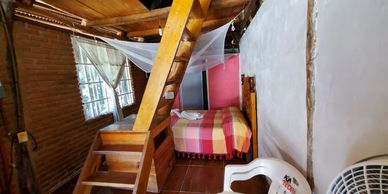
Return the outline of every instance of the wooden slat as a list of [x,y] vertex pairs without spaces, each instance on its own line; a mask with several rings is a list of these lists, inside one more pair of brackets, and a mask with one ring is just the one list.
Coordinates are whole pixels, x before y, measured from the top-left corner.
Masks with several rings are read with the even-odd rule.
[[94,155],[92,151],[101,146],[101,139],[99,134],[97,133],[93,143],[90,148],[83,167],[75,187],[73,192],[74,194],[83,193],[90,193],[90,192],[92,188],[91,187],[87,185],[83,185],[82,182],[83,181],[93,174],[94,174],[98,167],[100,163],[102,158],[101,155]]
[[203,18],[205,16],[203,12],[202,7],[199,0],[195,0],[193,6],[192,10],[192,14],[194,18]]
[[258,158],[258,143],[257,124],[256,103],[256,95],[254,85],[254,80],[253,82],[254,77],[242,77],[242,83],[243,105],[243,109],[251,126],[252,136],[252,137],[253,159]]
[[175,156],[173,140],[172,136],[170,133],[163,142],[155,152],[154,154],[155,166],[155,170],[158,176],[157,177],[158,185],[162,186],[165,182],[167,180],[168,176],[174,167],[175,163]]
[[236,7],[245,5],[248,2],[254,0],[213,0],[210,5],[210,8],[213,9],[223,9],[231,7]]
[[166,83],[166,85],[171,85],[176,84],[176,80],[170,79],[172,80],[167,80]]
[[160,102],[158,107],[162,108],[163,107],[169,104],[175,102],[171,99],[165,99],[163,98]]
[[75,15],[81,16],[83,18],[102,18],[106,16],[101,13],[97,12],[96,10],[90,9],[91,8],[81,2],[77,1],[68,0],[68,1],[47,0],[46,0],[44,2],[54,6],[54,7],[58,8],[62,10],[66,10],[66,11],[71,13]]
[[152,128],[151,133],[151,137],[154,138],[158,135],[159,135],[159,133],[170,126],[170,117],[169,117],[165,119],[161,122],[160,123],[160,124]]
[[114,145],[116,144],[111,144],[109,145],[101,145],[98,149],[93,151],[93,153],[98,154],[136,154],[141,155],[141,153],[143,149],[143,145],[130,145],[120,144]]
[[[225,24],[235,17],[225,17],[227,18],[223,18],[207,20],[203,23],[202,29],[213,29],[220,26]],[[141,37],[154,35],[158,35],[158,27],[154,27],[156,28],[148,29],[141,29],[135,28],[137,29],[136,31],[130,30],[128,30],[127,35],[129,37],[136,37],[141,36]]]
[[110,187],[126,189],[133,189],[136,178],[136,174],[134,173],[113,172],[97,172],[89,177],[83,181],[82,182],[83,185],[95,186]]
[[153,159],[154,147],[154,142],[152,137],[150,137],[150,133],[149,131],[146,139],[146,143],[143,149],[143,153],[141,161],[140,160],[140,165],[139,170],[136,176],[135,185],[133,192],[133,193],[140,194],[146,193],[149,177],[152,163]]
[[[105,161],[107,165],[109,171],[122,172],[124,172],[137,173],[140,165],[140,161],[142,156],[142,152],[138,156],[136,152],[136,155],[125,154],[121,154],[105,155]],[[155,174],[153,170],[151,170],[151,173]]]
[[76,15],[80,16],[87,19],[96,19],[108,17],[121,16],[147,11],[147,8],[144,7],[140,1],[135,0],[122,0],[106,1],[84,0],[68,0],[64,1],[52,0],[45,0],[44,2]]
[[156,113],[156,115],[161,116],[163,119],[170,114],[170,111],[172,106],[174,102],[174,99],[170,99],[170,100],[163,99],[163,101],[161,101],[160,105],[159,103],[158,109]]
[[182,39],[185,41],[194,41],[196,37],[188,28],[184,28],[184,33]]
[[97,20],[86,21],[85,26],[89,26],[87,27],[94,26],[107,26],[126,25],[141,22],[156,20],[158,20],[166,18],[170,10],[170,6],[165,8],[156,9],[145,13],[132,14],[132,15],[118,17],[108,18]]
[[104,145],[108,145],[111,144],[115,145],[120,144],[129,145],[143,145],[146,137],[146,132],[132,131],[124,130],[126,131],[113,130],[115,131],[102,131],[100,132],[102,141]]
[[174,62],[189,62],[189,59],[186,57],[175,57]]

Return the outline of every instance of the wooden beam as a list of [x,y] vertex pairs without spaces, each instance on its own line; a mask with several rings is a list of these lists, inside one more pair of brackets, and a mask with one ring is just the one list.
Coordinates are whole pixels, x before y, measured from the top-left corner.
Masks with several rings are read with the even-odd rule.
[[[226,18],[210,20],[205,21],[202,27],[202,29],[208,30],[209,29],[213,28],[218,27],[225,24],[234,18],[235,17],[228,17]],[[130,37],[140,37],[158,35],[159,33],[158,28],[153,28],[155,29],[150,29],[135,31],[131,31],[127,33],[127,36]],[[239,21],[234,21],[237,22]]]
[[167,7],[165,8],[157,9],[144,13],[134,14],[126,16],[116,17],[97,20],[87,21],[85,22],[85,26],[94,26],[92,27],[99,26],[107,26],[126,25],[141,22],[154,20],[163,19],[167,18],[170,8],[171,7]]
[[23,4],[28,6],[32,6],[35,2],[35,0],[16,0],[17,3]]
[[[65,19],[66,17],[58,13],[47,11],[49,10],[43,10],[35,6],[29,7],[21,5],[17,9],[14,15],[19,18],[32,21],[33,22],[38,22],[44,24],[49,25],[76,32],[84,34],[91,34],[111,37],[118,38],[122,35],[122,31],[108,27],[108,31],[112,31],[112,33],[104,32],[101,30],[90,28],[80,25],[78,20],[73,18]],[[48,21],[34,17],[30,17],[22,13],[28,13],[30,14],[47,18],[54,20],[55,22]]]
[[213,0],[210,5],[210,9],[221,9],[245,5],[246,3],[254,0]]
[[[145,13],[132,14],[132,15],[116,17],[102,19],[96,20],[92,20],[84,22],[85,27],[86,26],[107,26],[126,25],[140,22],[149,21],[168,18],[167,17],[170,9],[170,7],[165,7],[167,8],[162,8],[153,10]],[[242,6],[251,0],[219,0],[217,1],[212,1],[211,6],[212,9],[222,9],[240,6]]]

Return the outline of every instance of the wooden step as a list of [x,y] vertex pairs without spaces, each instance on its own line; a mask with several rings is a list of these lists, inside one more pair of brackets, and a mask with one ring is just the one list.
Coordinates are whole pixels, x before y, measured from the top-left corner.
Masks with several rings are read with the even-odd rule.
[[197,19],[204,18],[205,15],[203,11],[202,7],[200,3],[200,0],[194,0],[192,11],[192,14],[191,15],[195,18]]
[[165,106],[170,104],[173,103],[173,99],[164,99],[164,98],[159,102],[159,106],[157,107],[161,108],[165,107]]
[[127,130],[114,130],[112,131],[108,130],[106,131],[100,131],[100,135],[102,140],[102,144],[105,145],[143,145],[146,137],[146,132],[133,131]]
[[133,189],[136,178],[136,173],[131,173],[115,172],[99,171],[101,172],[97,172],[89,177],[83,181],[82,182],[83,185],[98,186],[105,187],[109,187],[125,189]]
[[192,42],[196,40],[195,36],[194,36],[190,30],[186,27],[185,26],[183,33],[182,40]]
[[101,145],[101,146],[92,152],[95,154],[110,154],[108,155],[117,154],[126,154],[137,155],[141,155],[144,146],[142,145],[136,145],[118,144],[111,144],[109,145]]
[[189,59],[185,57],[177,57],[179,56],[175,57],[174,62],[185,62],[185,63],[189,62]]
[[166,85],[172,85],[177,83],[177,81],[173,79],[169,80],[167,80],[166,83]]

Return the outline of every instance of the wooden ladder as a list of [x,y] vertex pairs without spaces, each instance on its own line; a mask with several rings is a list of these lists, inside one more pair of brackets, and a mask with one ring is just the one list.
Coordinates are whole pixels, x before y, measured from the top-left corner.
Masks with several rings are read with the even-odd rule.
[[[145,91],[134,126],[134,130],[147,131],[153,122],[157,122],[170,114],[171,108],[181,83],[198,36],[200,35],[202,26],[211,0],[175,0],[171,8],[161,42]],[[173,92],[174,98],[170,99],[164,97],[167,92]]]
[[[171,7],[160,45],[143,97],[134,125],[132,130],[99,131],[90,149],[73,194],[84,193],[91,193],[93,186],[111,187],[115,188],[130,189],[136,194],[142,194],[146,192],[149,179],[153,172],[155,173],[153,160],[155,148],[154,140],[164,129],[169,128],[170,122],[169,117],[171,109],[181,83],[197,39],[201,33],[202,25],[205,19],[211,0],[175,0]],[[128,164],[133,164],[133,160],[137,161],[134,166],[128,166]]]

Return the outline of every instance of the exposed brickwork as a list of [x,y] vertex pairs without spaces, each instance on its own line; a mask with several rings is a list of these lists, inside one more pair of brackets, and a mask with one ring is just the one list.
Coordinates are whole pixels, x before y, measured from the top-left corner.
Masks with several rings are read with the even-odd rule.
[[[83,113],[72,47],[69,33],[58,31],[27,23],[14,22],[13,35],[20,79],[20,87],[24,112],[25,128],[34,135],[39,145],[37,152],[30,151],[37,180],[42,193],[46,193],[59,186],[80,170],[95,134],[96,130],[114,122],[112,116],[108,115],[86,122]],[[137,68],[132,68],[136,98],[136,104],[123,110],[128,115],[137,111],[146,83],[145,74]],[[32,140],[29,147],[32,148]]]

